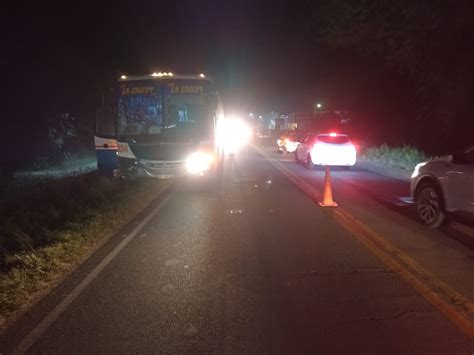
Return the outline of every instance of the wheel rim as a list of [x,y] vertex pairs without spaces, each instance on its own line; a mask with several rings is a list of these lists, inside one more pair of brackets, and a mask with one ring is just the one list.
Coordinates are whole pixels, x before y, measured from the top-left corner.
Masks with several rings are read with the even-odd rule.
[[418,213],[423,222],[427,224],[432,224],[437,218],[439,214],[440,204],[439,196],[435,189],[431,187],[427,187],[421,191],[419,196],[417,205]]

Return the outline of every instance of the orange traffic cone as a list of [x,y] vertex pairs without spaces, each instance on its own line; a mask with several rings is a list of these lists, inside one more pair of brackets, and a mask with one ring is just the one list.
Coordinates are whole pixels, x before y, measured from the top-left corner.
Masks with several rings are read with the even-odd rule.
[[330,171],[329,166],[326,166],[325,175],[324,187],[323,194],[323,201],[318,203],[320,206],[325,207],[334,207],[339,205],[337,203],[333,201],[332,192],[331,182],[330,177]]

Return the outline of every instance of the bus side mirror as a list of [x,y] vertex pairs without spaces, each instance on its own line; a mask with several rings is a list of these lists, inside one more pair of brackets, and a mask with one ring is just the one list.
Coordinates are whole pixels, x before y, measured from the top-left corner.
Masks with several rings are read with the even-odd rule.
[[110,110],[101,108],[96,111],[96,132],[97,136],[101,137],[105,137],[114,138],[115,136],[115,127],[113,117],[113,112]]

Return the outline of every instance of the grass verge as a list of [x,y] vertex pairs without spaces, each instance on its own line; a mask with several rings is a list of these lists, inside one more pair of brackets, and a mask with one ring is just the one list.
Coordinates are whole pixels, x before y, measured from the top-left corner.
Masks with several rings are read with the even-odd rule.
[[170,181],[148,179],[131,181],[112,180],[92,174],[63,179],[59,181],[45,183],[25,191],[16,198],[0,204],[0,213],[2,220],[0,227],[0,330],[4,330],[17,313],[32,303],[66,273],[83,260],[94,249],[148,205],[169,185]]
[[361,155],[362,159],[381,165],[407,171],[412,171],[418,163],[429,160],[432,158],[421,150],[415,147],[406,145],[398,147],[391,147],[385,144],[380,146],[367,148]]
[[87,154],[82,155],[82,156],[67,160],[63,162],[42,164],[41,169],[25,168],[15,167],[13,164],[4,166],[0,166],[0,200],[4,200],[11,197],[16,198],[19,192],[23,191],[25,187],[29,189],[35,185],[39,185],[51,180],[60,180],[68,177],[86,174],[97,170],[97,164],[95,155]]

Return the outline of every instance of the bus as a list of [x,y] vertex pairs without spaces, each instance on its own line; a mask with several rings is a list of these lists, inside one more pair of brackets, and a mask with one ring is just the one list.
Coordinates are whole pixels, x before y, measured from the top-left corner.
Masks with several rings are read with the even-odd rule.
[[123,76],[119,79],[109,104],[98,110],[96,117],[96,131],[95,142],[99,172],[103,174],[130,178],[146,176],[164,179],[190,175],[209,175],[217,172],[223,158],[223,149],[219,144],[216,136],[219,122],[224,118],[223,105],[221,99],[212,80],[203,74],[195,75],[178,75],[160,72],[139,76]]

